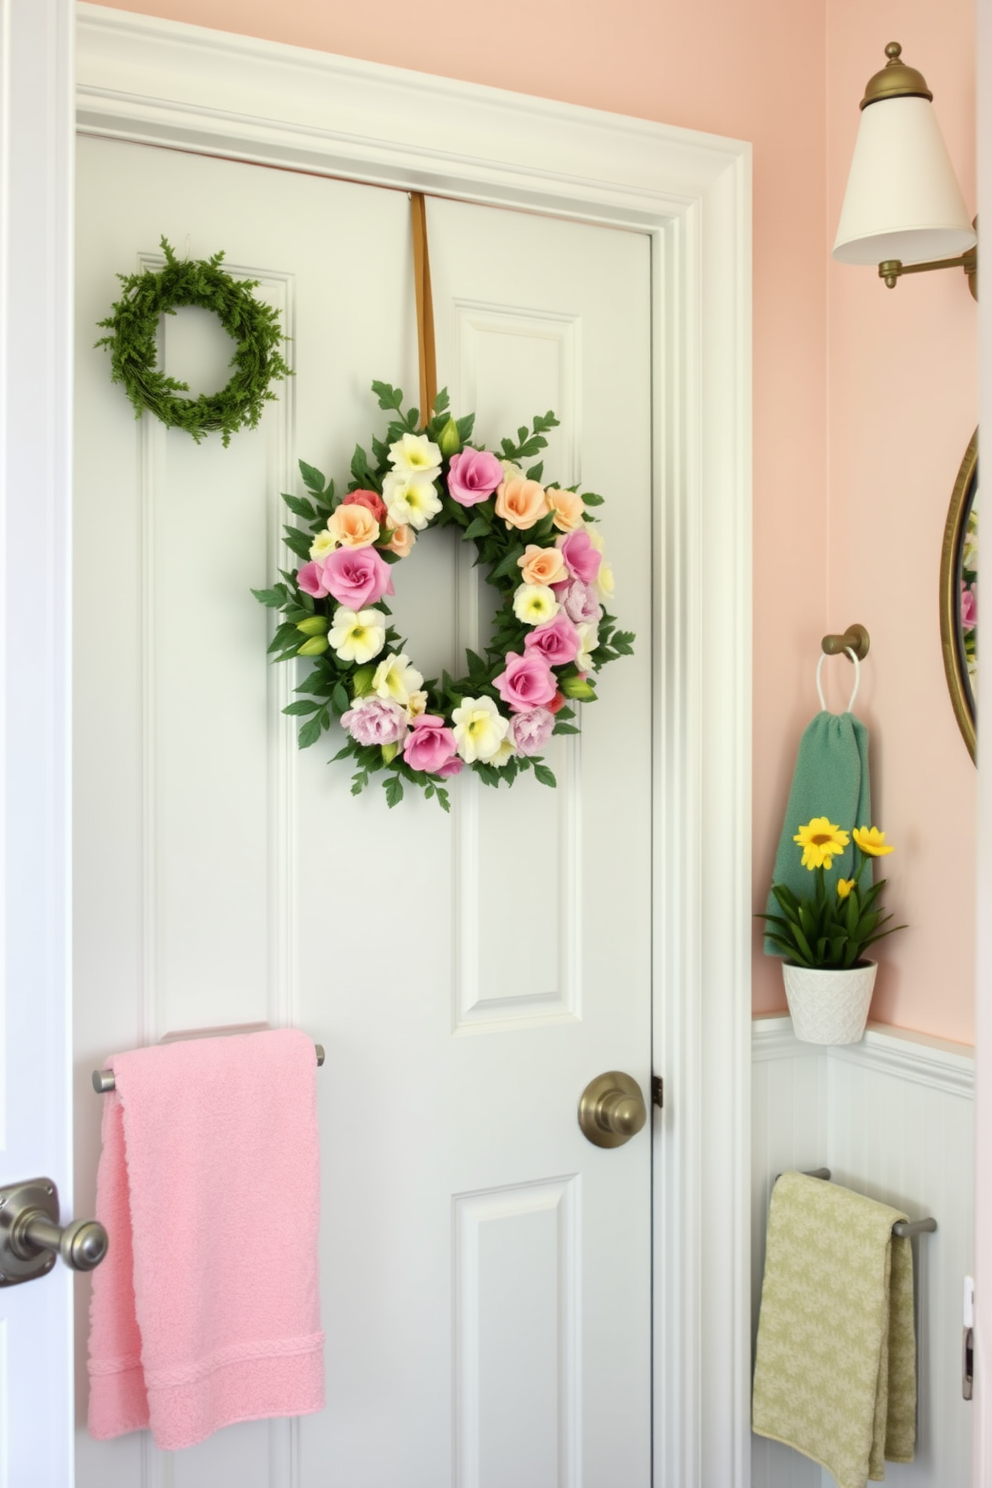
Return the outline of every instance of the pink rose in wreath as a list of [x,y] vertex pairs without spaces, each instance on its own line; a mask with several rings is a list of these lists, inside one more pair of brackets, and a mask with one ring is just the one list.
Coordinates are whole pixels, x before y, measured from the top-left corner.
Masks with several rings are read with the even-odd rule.
[[404,740],[403,753],[405,761],[412,769],[424,771],[429,774],[436,774],[456,755],[457,746],[454,734],[445,724],[443,718],[435,715],[422,714],[414,719],[412,727]]
[[406,732],[407,719],[405,710],[393,701],[381,699],[373,695],[356,702],[341,718],[342,726],[363,746],[380,746],[399,742]]
[[440,776],[445,777],[452,777],[460,774],[464,767],[464,763],[460,757],[456,756],[437,769],[435,773]]
[[556,541],[569,574],[587,584],[592,584],[596,580],[602,559],[600,554],[594,546],[587,531],[583,528],[568,533]]
[[566,665],[574,661],[581,648],[580,637],[576,627],[566,613],[560,610],[554,619],[531,630],[525,638],[525,651],[533,651],[541,654],[550,666]]
[[541,753],[551,737],[554,726],[554,715],[547,707],[537,707],[524,712],[517,713],[511,721],[511,736],[520,755],[529,756]]
[[967,586],[964,580],[961,580],[961,594],[960,615],[962,630],[972,629],[977,623],[977,596],[975,592],[975,586]]
[[493,681],[503,700],[513,712],[523,712],[548,703],[554,696],[556,689],[555,679],[545,658],[538,653],[531,651],[521,655],[511,652],[506,656],[506,669]]
[[296,579],[299,588],[314,598],[325,598],[329,592],[323,581],[323,561],[311,561],[301,567],[297,572]]
[[321,561],[321,582],[338,603],[356,612],[377,601],[385,595],[392,595],[394,591],[389,565],[373,547],[365,547],[357,549],[338,548]]
[[464,507],[471,507],[488,498],[505,478],[499,458],[489,452],[467,448],[454,456],[451,461],[447,479],[448,490],[453,499]]
[[577,625],[584,623],[597,623],[604,613],[592,586],[577,579],[570,582],[553,585],[552,589],[559,604],[567,617]]
[[376,492],[367,490],[356,490],[349,493],[343,498],[342,506],[360,505],[365,507],[369,510],[382,530],[387,526],[387,509],[382,499]]

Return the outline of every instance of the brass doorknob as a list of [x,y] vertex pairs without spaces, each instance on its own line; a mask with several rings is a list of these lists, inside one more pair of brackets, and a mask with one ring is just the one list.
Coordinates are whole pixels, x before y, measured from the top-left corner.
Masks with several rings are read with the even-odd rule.
[[625,1144],[644,1127],[647,1117],[646,1108],[640,1087],[632,1077],[621,1071],[611,1071],[598,1076],[588,1084],[581,1096],[578,1109],[578,1122],[586,1138],[595,1145],[605,1148],[612,1148]]

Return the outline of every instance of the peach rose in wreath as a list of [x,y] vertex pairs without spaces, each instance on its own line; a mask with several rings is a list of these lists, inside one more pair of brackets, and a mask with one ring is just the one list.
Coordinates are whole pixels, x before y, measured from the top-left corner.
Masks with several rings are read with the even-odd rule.
[[400,525],[388,533],[389,541],[379,544],[382,551],[390,552],[401,558],[408,557],[416,540],[416,533],[409,525]]
[[578,493],[553,487],[548,489],[546,493],[549,506],[554,513],[553,525],[562,532],[572,531],[582,526],[585,507],[582,498]]
[[495,508],[496,515],[504,519],[507,526],[523,530],[530,528],[549,510],[545,491],[538,481],[515,477],[502,482],[497,489]]
[[561,552],[556,548],[543,548],[534,544],[528,544],[522,557],[517,560],[522,572],[522,580],[524,584],[540,586],[551,585],[565,578],[567,574]]
[[327,521],[327,529],[340,546],[355,549],[371,546],[380,536],[379,524],[367,507],[361,504],[340,505]]

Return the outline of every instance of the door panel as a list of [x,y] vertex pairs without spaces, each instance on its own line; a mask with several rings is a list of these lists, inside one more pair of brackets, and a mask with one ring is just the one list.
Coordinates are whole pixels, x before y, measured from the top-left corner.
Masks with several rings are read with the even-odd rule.
[[[323,1166],[321,1285],[327,1344],[327,1409],[316,1418],[232,1427],[195,1449],[163,1458],[136,1438],[77,1446],[80,1488],[300,1484],[304,1488],[611,1488],[648,1488],[649,1471],[649,1132],[612,1152],[590,1147],[575,1124],[576,1102],[586,1082],[604,1069],[627,1068],[649,1094],[650,531],[648,245],[642,236],[434,200],[429,215],[440,380],[488,443],[551,406],[559,413],[545,474],[607,495],[602,530],[618,576],[618,611],[639,636],[638,655],[609,669],[577,739],[554,741],[555,793],[527,777],[509,792],[453,781],[451,817],[417,797],[389,812],[377,789],[353,799],[332,741],[298,753],[290,721],[279,715],[294,678],[264,661],[267,616],[249,594],[280,566],[281,489],[298,489],[297,455],[342,478],[354,445],[382,427],[369,384],[377,376],[416,393],[408,198],[405,194],[137,146],[80,140],[76,675],[76,1046],[79,1203],[93,1192],[100,1109],[87,1075],[107,1054],[184,1028],[256,1021],[302,1026],[328,1050],[318,1082]],[[200,257],[219,249],[283,313],[294,371],[255,431],[201,444],[132,414],[92,330],[114,296],[114,272],[153,262],[160,233]],[[448,534],[427,535],[400,571],[395,615],[421,670],[458,666],[462,647],[486,641],[488,590]],[[166,323],[164,361],[217,384],[217,329],[191,314]],[[81,1407],[85,1392],[85,1313],[79,1317]]]

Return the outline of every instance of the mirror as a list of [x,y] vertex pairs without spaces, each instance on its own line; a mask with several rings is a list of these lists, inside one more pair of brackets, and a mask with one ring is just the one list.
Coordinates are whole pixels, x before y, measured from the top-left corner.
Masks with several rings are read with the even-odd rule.
[[941,560],[940,599],[941,638],[944,664],[952,703],[964,740],[974,761],[976,755],[977,689],[978,467],[978,433],[977,429],[964,455],[953,490],[945,530]]

